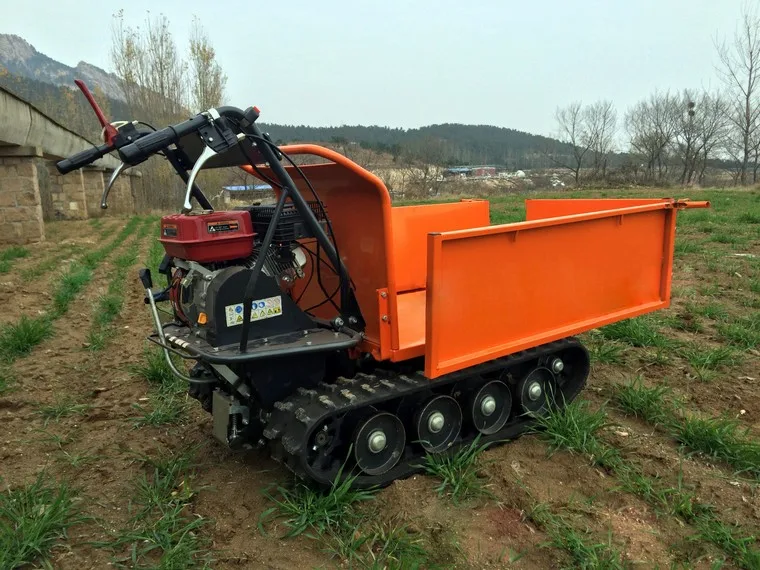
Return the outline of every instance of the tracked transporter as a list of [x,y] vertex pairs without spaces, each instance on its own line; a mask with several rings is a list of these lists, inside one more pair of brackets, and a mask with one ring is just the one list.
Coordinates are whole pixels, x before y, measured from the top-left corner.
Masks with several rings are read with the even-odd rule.
[[[213,416],[213,435],[232,447],[263,447],[298,475],[328,485],[341,472],[356,474],[356,486],[383,485],[416,472],[424,454],[445,453],[480,436],[483,443],[512,439],[529,429],[537,414],[572,401],[584,388],[589,372],[589,354],[573,335],[669,306],[677,211],[710,204],[669,199],[526,199],[526,222],[490,226],[488,200],[465,200],[454,203],[394,207],[382,181],[344,156],[321,146],[306,144],[278,146],[257,127],[258,108],[219,107],[157,131],[137,121],[109,124],[81,83],[104,129],[105,143],[57,163],[64,174],[92,163],[107,153],[117,152],[126,168],[161,154],[187,185],[181,213],[162,217],[159,237],[166,254],[159,269],[167,285],[155,288],[148,268],[140,272],[156,331],[147,338],[160,346],[175,374],[188,382],[190,394]],[[194,181],[201,169],[238,166],[273,186],[277,203],[216,211]],[[188,373],[176,366],[170,354],[194,363]],[[157,307],[168,304],[172,319],[163,323]],[[299,166],[294,156],[318,156],[307,165]],[[107,195],[118,169],[104,192],[102,207],[107,207]]]

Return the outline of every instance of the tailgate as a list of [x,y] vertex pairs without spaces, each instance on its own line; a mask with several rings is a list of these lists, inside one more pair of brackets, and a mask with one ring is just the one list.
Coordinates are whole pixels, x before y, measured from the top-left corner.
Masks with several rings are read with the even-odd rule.
[[698,206],[669,199],[622,207],[600,200],[598,205],[603,211],[589,211],[593,206],[586,200],[579,210],[570,204],[574,200],[555,200],[553,212],[563,212],[557,217],[534,219],[549,212],[535,212],[532,221],[428,235],[425,375],[433,378],[509,354],[668,306],[669,302],[677,207]]

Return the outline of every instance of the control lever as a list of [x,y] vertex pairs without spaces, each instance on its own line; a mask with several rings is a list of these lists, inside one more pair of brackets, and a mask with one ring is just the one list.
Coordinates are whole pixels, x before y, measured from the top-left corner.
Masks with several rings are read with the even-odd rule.
[[107,199],[111,189],[114,183],[123,170],[128,166],[122,162],[113,172],[103,192],[101,199],[101,209],[108,209]]
[[188,213],[192,210],[191,195],[193,186],[198,173],[203,166],[209,159],[218,154],[218,153],[208,146],[204,146],[204,149],[194,165],[187,182],[187,186],[183,210],[184,213]]
[[[192,210],[191,195],[195,180],[199,172],[207,161],[219,153],[209,146],[205,146],[201,154],[196,161],[192,169],[189,177],[187,181],[186,194],[182,212],[187,213]],[[246,134],[240,133],[236,135],[232,135],[232,141],[237,140],[238,143],[244,139]],[[225,145],[224,150],[229,147]],[[206,139],[201,139],[205,142]]]

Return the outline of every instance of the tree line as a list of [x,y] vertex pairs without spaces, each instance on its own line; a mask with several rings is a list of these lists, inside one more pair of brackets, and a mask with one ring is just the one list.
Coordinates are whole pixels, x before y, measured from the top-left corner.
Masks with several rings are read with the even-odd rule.
[[[619,117],[613,103],[607,99],[588,104],[577,101],[555,111],[558,138],[572,149],[571,154],[553,147],[546,153],[554,164],[571,171],[576,183],[595,182],[614,176],[647,183],[703,184],[710,167],[720,168],[729,173],[734,183],[745,185],[757,183],[760,169],[760,18],[756,7],[745,4],[737,28],[732,38],[715,42],[718,61],[717,72],[722,88],[716,90],[686,89],[676,93],[658,91],[639,101]],[[609,170],[611,162],[617,167],[614,173]]]

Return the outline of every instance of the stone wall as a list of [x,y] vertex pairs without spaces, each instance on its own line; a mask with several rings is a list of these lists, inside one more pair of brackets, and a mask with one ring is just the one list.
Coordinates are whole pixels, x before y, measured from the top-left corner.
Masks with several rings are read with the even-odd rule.
[[24,244],[43,241],[45,237],[38,175],[35,162],[41,155],[41,149],[34,147],[20,147],[6,148],[0,147],[0,229],[1,241],[6,244]]
[[54,162],[50,161],[48,165],[49,182],[51,202],[51,211],[46,213],[45,220],[82,219],[87,218],[87,203],[84,188],[82,170],[74,171],[65,175],[59,175]]
[[[82,179],[86,203],[86,212],[88,217],[99,217],[103,216],[105,212],[100,206],[104,185],[108,180],[103,178],[105,169],[101,168],[86,168],[82,170]],[[110,172],[105,173],[110,177]]]
[[108,199],[108,208],[107,212],[113,214],[133,214],[135,211],[135,203],[132,191],[131,177],[123,174],[115,181],[110,191]]

